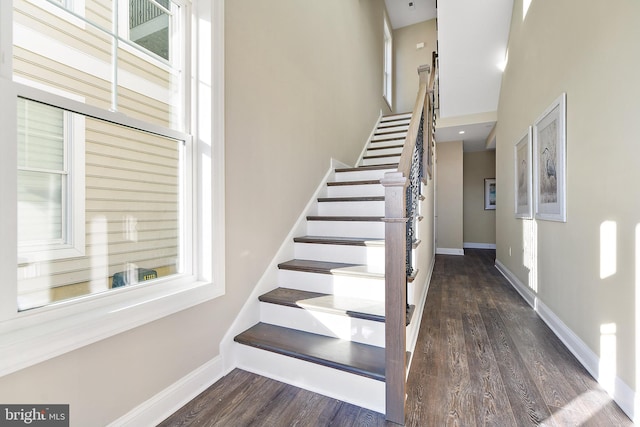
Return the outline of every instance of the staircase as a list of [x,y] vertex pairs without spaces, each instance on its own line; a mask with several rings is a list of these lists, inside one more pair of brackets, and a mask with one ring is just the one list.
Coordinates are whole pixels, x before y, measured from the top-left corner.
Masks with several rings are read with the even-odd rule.
[[384,188],[379,182],[386,172],[396,171],[412,114],[401,114],[381,118],[358,167],[336,169],[332,181],[326,183],[325,195],[317,200],[317,215],[307,216],[306,235],[294,238],[295,258],[278,265],[278,282],[275,289],[260,296],[260,322],[235,337],[234,341],[242,345],[237,347],[238,367],[385,414],[385,263]]

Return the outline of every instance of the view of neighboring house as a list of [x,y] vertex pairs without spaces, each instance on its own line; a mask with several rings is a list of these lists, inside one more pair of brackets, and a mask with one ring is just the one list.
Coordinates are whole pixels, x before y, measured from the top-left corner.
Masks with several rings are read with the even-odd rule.
[[[640,380],[640,202],[633,192],[638,179],[640,86],[637,81],[640,3],[513,0],[505,50],[477,59],[483,27],[464,0],[439,5],[438,19],[393,28],[383,0],[329,0],[306,2],[287,0],[14,0],[0,2],[0,138],[4,147],[0,162],[0,404],[70,404],[73,425],[154,425],[237,366],[235,334],[259,320],[258,289],[274,284],[279,255],[289,255],[291,238],[317,190],[336,165],[355,166],[380,116],[410,110],[418,88],[416,65],[429,64],[434,50],[440,58],[440,125],[433,185],[429,189],[436,211],[436,230],[428,238],[441,253],[463,255],[466,247],[496,248],[496,266],[631,418],[635,418]],[[530,215],[517,214],[515,148],[557,99],[566,99],[565,218],[537,216],[534,198]],[[499,75],[493,107],[476,98],[476,71],[484,67]],[[465,149],[471,128],[489,134],[479,151]],[[484,179],[495,179],[495,209],[484,209]],[[469,58],[451,56],[451,36],[469,49]]]
[[[18,231],[18,306],[20,310],[31,309],[61,300],[104,291],[114,287],[180,272],[180,218],[181,212],[180,187],[184,185],[184,141],[134,129],[44,103],[49,100],[19,98]],[[16,82],[106,110],[115,110],[152,124],[177,129],[184,129],[185,83],[181,77],[184,66],[180,38],[184,46],[185,33],[181,30],[180,8],[167,0],[157,4],[138,0],[114,11],[115,3],[85,0],[74,2],[73,9],[79,14],[71,14],[65,1],[58,6],[47,2],[14,1],[13,77]]]

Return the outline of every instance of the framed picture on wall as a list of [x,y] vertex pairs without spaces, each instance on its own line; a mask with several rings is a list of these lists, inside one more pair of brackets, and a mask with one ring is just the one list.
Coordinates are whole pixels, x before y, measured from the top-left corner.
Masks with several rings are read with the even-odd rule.
[[566,93],[562,93],[543,113],[535,122],[533,128],[533,170],[535,215],[535,219],[566,222]]
[[529,126],[526,134],[514,145],[514,156],[515,214],[515,218],[532,218],[532,150],[531,146],[532,136],[532,128]]
[[496,182],[495,178],[485,178],[484,181],[484,205],[485,203],[484,210],[496,210]]

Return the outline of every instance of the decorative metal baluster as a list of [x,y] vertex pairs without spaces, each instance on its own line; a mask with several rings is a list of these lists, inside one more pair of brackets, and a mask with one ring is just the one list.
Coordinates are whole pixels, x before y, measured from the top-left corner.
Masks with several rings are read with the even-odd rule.
[[420,119],[420,124],[417,134],[416,143],[413,151],[409,181],[406,191],[406,207],[408,220],[406,224],[406,269],[407,277],[412,276],[414,272],[413,265],[413,246],[416,234],[416,228],[418,212],[418,206],[421,194],[421,183],[424,173],[422,160],[424,148],[423,140],[424,112],[423,112]]

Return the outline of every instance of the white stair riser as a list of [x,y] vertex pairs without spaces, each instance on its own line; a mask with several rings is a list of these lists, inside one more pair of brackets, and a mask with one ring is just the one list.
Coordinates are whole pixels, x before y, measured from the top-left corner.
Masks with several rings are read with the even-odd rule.
[[381,127],[390,126],[408,126],[410,123],[410,118],[405,118],[407,119],[399,119],[382,122],[375,128],[378,129]]
[[260,307],[260,318],[262,322],[312,333],[361,343],[381,347],[385,347],[385,323],[381,322],[350,317],[345,315],[316,311],[261,302]]
[[384,187],[380,184],[364,184],[360,185],[347,185],[327,186],[327,197],[347,197],[370,196],[384,196]]
[[342,172],[337,172],[335,175],[334,181],[339,182],[344,182],[366,180],[374,180],[383,178],[386,172],[391,172],[397,170],[396,168],[391,168],[387,169],[382,169],[366,170],[366,169],[358,171]]
[[385,382],[379,381],[349,373],[252,347],[236,343],[235,353],[237,357],[238,368],[280,381],[381,413],[385,414]]
[[409,127],[409,123],[405,124],[407,125],[396,123],[392,123],[395,125],[393,126],[384,126],[386,127],[376,129],[376,134],[379,133],[402,132],[407,132]]
[[336,236],[347,237],[380,238],[385,238],[385,230],[384,223],[379,221],[315,221],[307,221],[307,235],[314,236],[323,236],[332,237]]
[[384,123],[389,122],[387,121],[395,120],[410,119],[412,115],[412,113],[404,113],[400,114],[396,114],[387,116],[381,118],[381,122]]
[[389,139],[402,138],[406,138],[406,136],[407,132],[395,132],[397,133],[392,133],[380,135],[376,135],[372,137],[371,141],[385,140]]
[[337,245],[325,244],[295,243],[295,259],[315,260],[326,262],[340,262],[345,263],[367,265],[370,271],[384,273],[385,263],[385,249],[383,245],[367,246]]
[[390,155],[399,155],[403,152],[403,148],[399,147],[395,148],[388,148],[372,150],[367,150],[365,156],[369,156]]
[[323,216],[384,216],[385,210],[385,201],[348,201],[346,202],[322,202],[318,203],[318,215]]
[[398,163],[400,158],[399,154],[398,156],[387,157],[377,158],[367,159],[363,159],[361,163],[364,166],[377,165],[391,163]]
[[378,278],[358,276],[312,273],[288,270],[279,270],[279,278],[278,282],[279,286],[287,288],[330,294],[349,297],[360,297],[365,296],[367,299],[377,301],[384,301],[384,289],[385,285],[384,278]]
[[404,140],[393,140],[389,141],[374,141],[370,142],[367,148],[368,149],[373,147],[374,148],[386,147],[399,145],[400,144],[404,144]]

